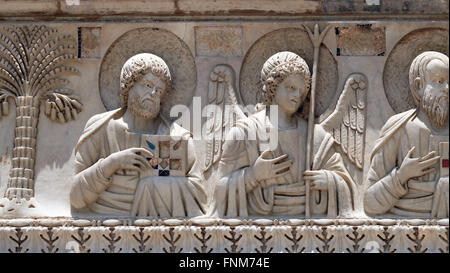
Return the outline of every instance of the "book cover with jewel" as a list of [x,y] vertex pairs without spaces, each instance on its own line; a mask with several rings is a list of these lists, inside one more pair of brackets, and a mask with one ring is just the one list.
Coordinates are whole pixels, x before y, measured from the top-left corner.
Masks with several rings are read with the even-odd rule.
[[154,176],[185,176],[187,171],[187,140],[183,139],[175,139],[168,135],[141,135],[141,147],[150,151],[155,156],[152,158],[147,158],[147,159],[152,167],[141,173],[141,177]]

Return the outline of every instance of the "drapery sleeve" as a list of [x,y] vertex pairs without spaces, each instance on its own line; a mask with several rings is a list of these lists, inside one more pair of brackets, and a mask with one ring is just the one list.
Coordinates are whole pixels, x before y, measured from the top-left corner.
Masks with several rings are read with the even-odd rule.
[[328,186],[326,193],[320,193],[325,195],[328,198],[317,204],[316,213],[320,214],[326,212],[328,218],[345,217],[352,217],[355,208],[354,199],[356,193],[356,189],[354,181],[346,168],[341,154],[336,151],[336,140],[328,133],[324,132],[320,126],[316,126],[315,131],[315,147],[313,165],[313,170],[323,170],[327,176]]
[[111,178],[106,178],[102,169],[102,164],[103,158],[101,158],[99,143],[97,134],[101,133],[101,130],[82,142],[78,149],[75,156],[75,171],[74,180],[71,188],[70,197],[71,203],[73,207],[78,209],[86,207],[97,200],[99,194],[103,192],[111,183]]
[[449,178],[450,177],[446,176],[445,177],[441,177],[437,183],[433,199],[432,212],[432,217],[443,218],[448,218],[449,216]]
[[354,195],[356,194],[354,191],[353,180],[345,167],[342,157],[339,153],[334,153],[326,162],[323,168],[327,176],[328,182],[328,195],[327,218],[335,218],[339,215],[341,217],[351,217],[354,210]]
[[399,150],[401,132],[398,132],[387,140],[381,148],[372,156],[370,168],[368,174],[368,188],[364,197],[364,205],[365,211],[369,214],[383,214],[387,212],[396,204],[398,200],[408,192],[407,183],[404,186],[399,179],[398,174],[398,167],[397,157]]
[[253,173],[247,151],[247,143],[245,130],[239,126],[231,128],[223,145],[223,153],[220,161],[218,170],[219,174],[219,180],[215,187],[213,202],[209,215],[215,217],[244,217],[248,216],[247,198],[247,194],[254,190],[258,185]]

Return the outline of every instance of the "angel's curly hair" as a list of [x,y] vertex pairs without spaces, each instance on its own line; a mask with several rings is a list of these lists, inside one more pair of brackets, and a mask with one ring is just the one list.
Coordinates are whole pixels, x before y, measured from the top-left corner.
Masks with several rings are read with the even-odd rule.
[[121,71],[120,80],[120,101],[123,108],[127,107],[129,91],[133,87],[135,83],[142,79],[146,74],[150,72],[161,79],[165,83],[166,87],[165,94],[166,94],[172,89],[171,82],[171,76],[170,71],[167,65],[164,60],[157,56],[153,54],[149,53],[142,53],[131,57],[125,63]]
[[305,83],[305,91],[301,98],[302,102],[306,97],[310,88],[311,78],[309,68],[305,60],[296,54],[288,51],[284,51],[272,55],[264,64],[261,73],[261,81],[263,85],[262,93],[265,105],[270,105],[275,95],[276,90],[281,82],[289,76],[295,74],[303,76]]

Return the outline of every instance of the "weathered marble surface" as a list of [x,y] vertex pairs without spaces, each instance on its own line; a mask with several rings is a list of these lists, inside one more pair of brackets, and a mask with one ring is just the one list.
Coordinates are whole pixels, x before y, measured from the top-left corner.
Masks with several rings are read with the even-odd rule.
[[[37,151],[35,166],[35,192],[36,200],[48,216],[70,216],[70,205],[68,199],[74,160],[73,149],[88,119],[94,115],[107,110],[101,100],[99,78],[103,60],[96,58],[80,58],[75,67],[80,71],[80,75],[69,76],[69,87],[75,91],[85,108],[78,115],[78,119],[65,125],[53,122],[49,119],[40,118],[38,125]],[[368,158],[382,126],[395,112],[385,94],[386,76],[383,80],[384,68],[389,66],[390,53],[401,39],[417,29],[447,29],[448,23],[430,22],[377,22],[372,27],[386,27],[386,54],[382,56],[336,56],[337,39],[334,31],[329,31],[324,40],[324,44],[336,60],[338,76],[336,90],[341,90],[348,75],[355,72],[364,74],[368,78],[367,103],[367,113],[378,113],[367,117],[365,162],[368,162]],[[242,26],[243,44],[243,51],[247,55],[230,57],[210,56],[198,56],[194,57],[196,69],[193,73],[198,75],[193,95],[201,97],[202,107],[208,103],[209,75],[215,65],[227,63],[234,71],[236,79],[240,79],[240,73],[247,70],[245,64],[252,51],[249,49],[267,34],[279,29],[290,28],[303,29],[302,22],[277,22],[273,23],[220,23],[225,27]],[[210,26],[210,23],[164,23],[150,24],[120,24],[108,23],[96,24],[101,30],[99,47],[100,55],[104,56],[112,44],[127,31],[144,27],[157,27],[171,32],[183,40],[190,52],[195,55],[195,26]],[[16,113],[10,109],[9,115],[2,117],[0,134],[3,140],[0,144],[1,162],[0,191],[5,192],[10,171]],[[59,25],[47,24],[62,33],[78,37],[78,26],[69,24]],[[325,119],[332,111],[340,93],[336,91],[330,102],[330,107],[317,107],[318,111],[325,109],[324,113],[318,117],[318,121]],[[353,170],[352,174],[363,188],[368,167],[366,163],[363,171]],[[410,96],[408,82],[402,79],[403,85],[396,84],[397,90],[405,90],[405,96]],[[235,88],[240,100],[246,103],[244,96],[236,81]],[[358,23],[336,22],[331,26],[343,26],[355,25]],[[448,50],[442,37],[438,46],[444,50]],[[204,155],[203,146],[200,142],[198,146],[200,156]],[[189,106],[193,112],[191,99],[183,97],[186,101],[190,101]],[[362,204],[362,197],[359,196],[358,204]],[[280,44],[280,50],[287,49]],[[321,90],[319,84],[318,91],[319,98]],[[435,48],[432,42],[429,49]],[[204,176],[209,177],[208,171]],[[261,58],[261,65],[265,58]],[[318,105],[322,105],[319,99]]]

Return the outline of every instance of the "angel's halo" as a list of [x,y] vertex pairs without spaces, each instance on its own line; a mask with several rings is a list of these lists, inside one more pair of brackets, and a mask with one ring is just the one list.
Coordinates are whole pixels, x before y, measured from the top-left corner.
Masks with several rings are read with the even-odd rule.
[[[261,97],[262,84],[260,79],[261,71],[266,60],[276,53],[283,51],[290,51],[302,57],[307,63],[312,75],[314,48],[306,30],[302,27],[291,27],[274,30],[263,35],[256,40],[247,51],[242,64],[239,80],[239,91],[244,104],[249,105],[255,105],[263,101]],[[316,95],[316,117],[321,116],[326,116],[332,112],[328,110],[335,100],[336,102],[339,77],[337,63],[333,55],[327,47],[322,44],[320,48]],[[320,117],[320,120],[324,119]]]

